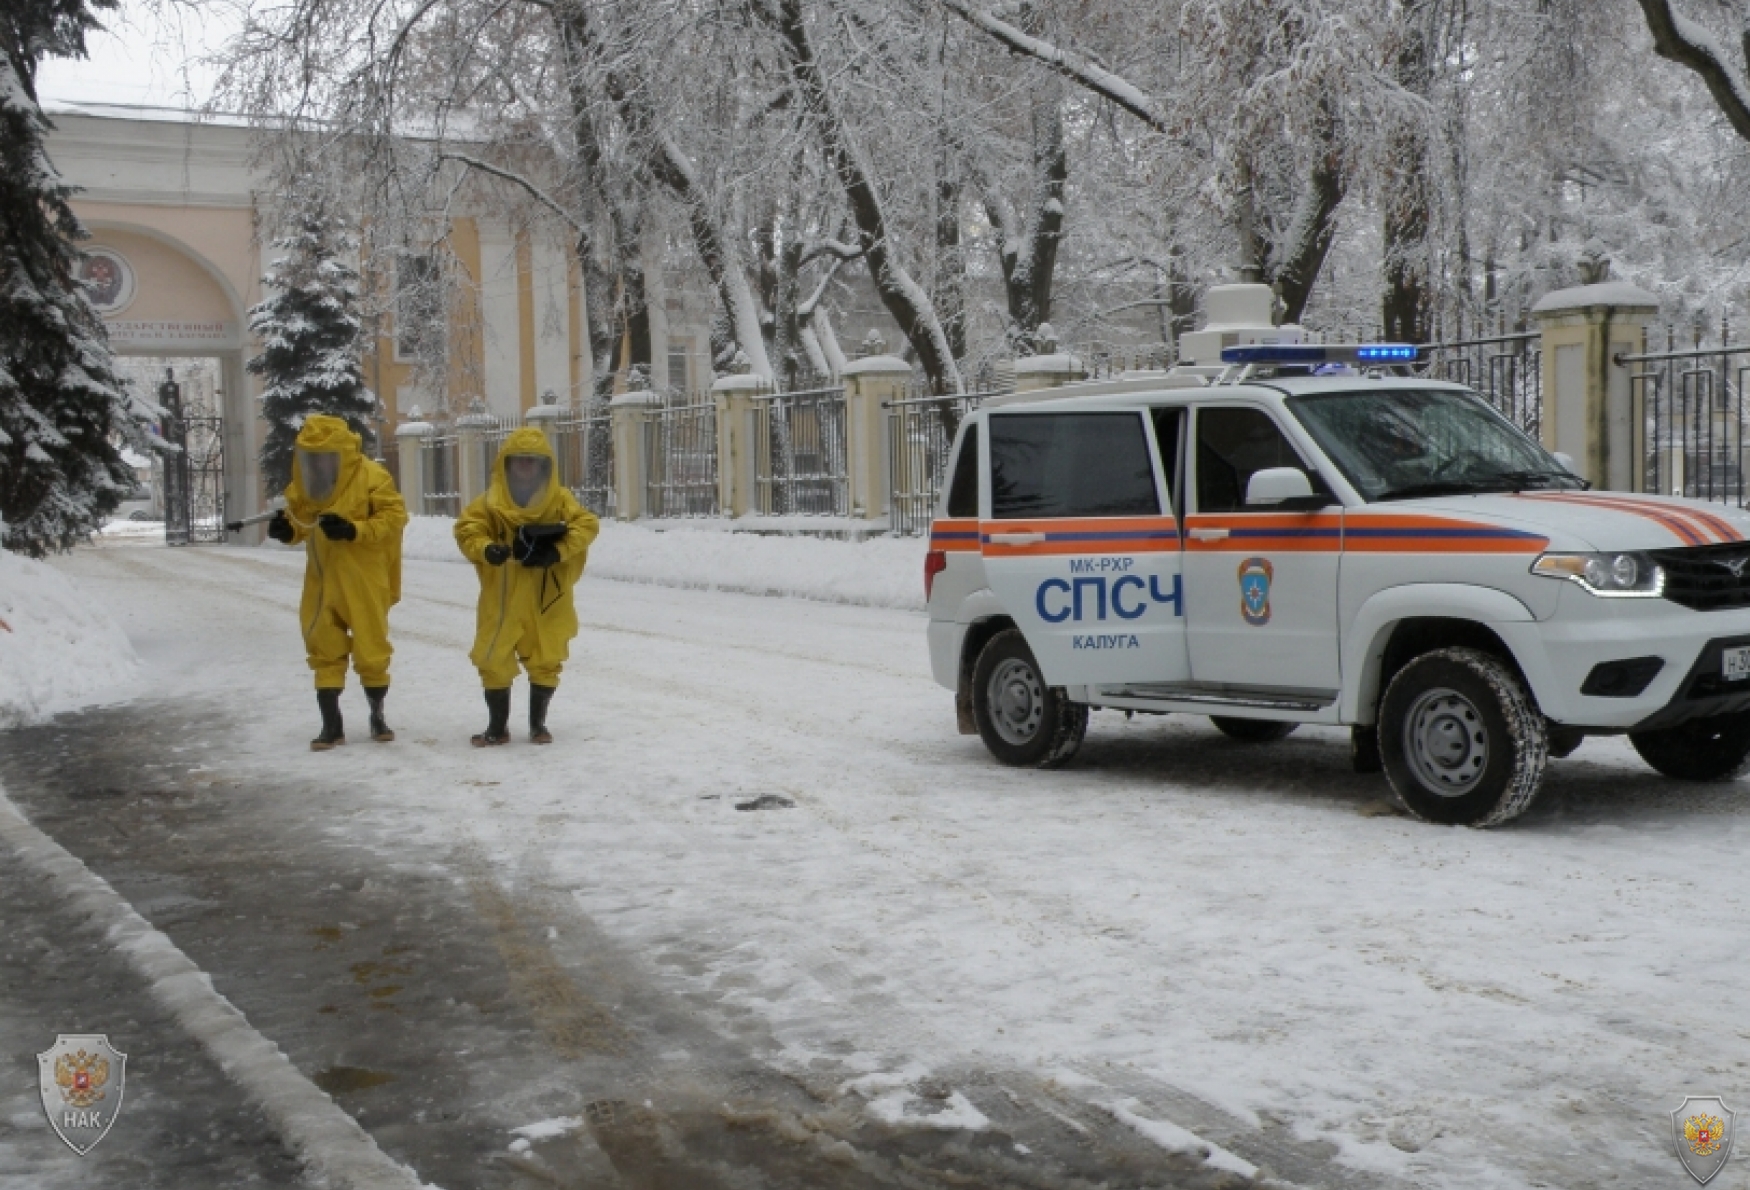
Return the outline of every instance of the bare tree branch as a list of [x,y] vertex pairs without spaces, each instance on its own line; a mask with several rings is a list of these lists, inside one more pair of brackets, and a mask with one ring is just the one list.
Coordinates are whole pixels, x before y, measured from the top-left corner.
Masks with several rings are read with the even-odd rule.
[[1723,49],[1708,30],[1675,12],[1670,0],[1638,0],[1653,38],[1655,52],[1660,56],[1688,68],[1700,77],[1720,109],[1740,137],[1750,142],[1750,92],[1741,78],[1727,63]]

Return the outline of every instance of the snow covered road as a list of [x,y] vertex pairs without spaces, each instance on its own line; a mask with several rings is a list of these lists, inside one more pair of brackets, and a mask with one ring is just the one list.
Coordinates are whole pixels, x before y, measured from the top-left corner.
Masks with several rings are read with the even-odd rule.
[[[852,1124],[943,1136],[1016,1138],[1045,1112],[1098,1135],[1102,1175],[1135,1162],[1114,1137],[1165,1145],[1152,1172],[1116,1184],[1188,1185],[1217,1170],[1170,1156],[1184,1130],[1293,1181],[1435,1186],[1682,1186],[1666,1114],[1687,1094],[1719,1093],[1735,1106],[1750,1084],[1750,963],[1743,954],[1750,786],[1682,787],[1654,777],[1617,741],[1591,741],[1553,771],[1543,802],[1522,822],[1494,833],[1431,828],[1382,812],[1383,781],[1349,773],[1343,736],[1307,729],[1278,745],[1240,746],[1195,720],[1096,717],[1077,766],[1055,774],[1001,770],[954,728],[950,696],[928,680],[921,617],[911,613],[585,580],[578,603],[585,626],[554,708],[554,748],[469,749],[484,715],[466,649],[472,634],[472,571],[452,563],[410,562],[395,628],[394,745],[359,743],[363,697],[347,694],[355,742],[329,755],[305,751],[315,717],[293,616],[301,556],[263,550],[108,547],[79,552],[63,566],[118,615],[146,666],[135,706],[0,736],[0,778],[15,801],[195,957],[263,1032],[314,1073],[326,1063],[292,987],[290,968],[179,934],[128,890],[236,861],[188,844],[253,834],[287,850],[287,901],[328,889],[363,898],[417,878],[424,913],[446,887],[485,922],[537,901],[556,945],[518,984],[518,945],[493,943],[540,1026],[544,962],[598,988],[600,953],[623,955],[621,978],[686,1008],[670,1042],[631,1062],[647,1085],[719,1045],[792,1078]],[[172,826],[133,823],[154,845],[103,843],[100,827],[64,809],[76,762],[48,781],[49,756],[105,755],[104,726],[153,707],[165,730],[134,735],[127,755],[171,766],[193,799]],[[381,1089],[343,1089],[339,1099],[393,1153],[433,1179],[463,1156],[421,1164],[417,1143],[374,1124]],[[538,1095],[498,1096],[497,1108],[571,1117],[586,1107],[556,1079]],[[523,1053],[487,1048],[453,1063],[502,1092]],[[94,820],[145,813],[121,798],[85,807]],[[342,852],[374,877],[326,880]],[[640,1036],[663,1037],[662,1014],[647,1009]],[[1713,1185],[1750,1186],[1740,1161]],[[266,922],[276,888],[256,888]],[[611,1062],[590,1077],[633,1078]]]

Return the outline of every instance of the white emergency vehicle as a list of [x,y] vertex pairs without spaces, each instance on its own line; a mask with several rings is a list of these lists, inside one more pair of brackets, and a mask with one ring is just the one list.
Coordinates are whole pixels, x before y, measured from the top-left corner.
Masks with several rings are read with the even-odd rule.
[[1750,513],[1716,504],[1594,490],[1466,387],[1392,374],[1414,347],[1261,346],[1227,349],[1223,377],[1169,375],[993,398],[962,421],[946,474],[925,568],[933,676],[954,692],[960,725],[1007,765],[1055,766],[1081,744],[1091,709],[1207,715],[1227,736],[1264,743],[1307,723],[1351,726],[1356,768],[1384,772],[1408,809],[1426,821],[1490,826],[1520,815],[1536,797],[1549,756],[1567,756],[1586,735],[1625,733],[1650,766],[1672,778],[1713,781],[1739,775],[1750,759]]

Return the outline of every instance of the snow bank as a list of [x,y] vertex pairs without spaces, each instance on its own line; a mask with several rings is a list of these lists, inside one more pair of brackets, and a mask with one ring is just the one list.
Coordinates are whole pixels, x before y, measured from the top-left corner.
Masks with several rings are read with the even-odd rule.
[[43,721],[58,713],[113,698],[130,687],[139,662],[126,636],[104,610],[88,601],[66,577],[50,566],[0,550],[0,729]]
[[[664,586],[799,597],[826,602],[914,610],[923,610],[923,560],[928,544],[921,538],[876,538],[860,542],[797,536],[773,536],[700,527],[652,528],[604,520],[601,535],[591,549],[586,573],[592,577]],[[449,518],[421,516],[411,520],[404,539],[405,558],[460,562]]]

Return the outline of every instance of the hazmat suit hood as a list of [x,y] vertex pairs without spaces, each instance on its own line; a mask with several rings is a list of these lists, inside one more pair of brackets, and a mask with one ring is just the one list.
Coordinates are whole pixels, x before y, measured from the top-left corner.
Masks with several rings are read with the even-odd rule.
[[356,511],[367,495],[361,439],[342,419],[324,415],[313,415],[306,420],[295,440],[290,484],[284,492],[291,515],[307,520],[329,511],[357,520]]
[[[537,429],[525,427],[512,431],[506,438],[494,463],[492,481],[485,499],[493,512],[510,526],[517,527],[527,524],[549,523],[565,519],[564,501],[556,472],[556,459],[545,434]],[[516,467],[517,475],[512,475],[511,459],[530,458],[538,460],[543,465],[535,469],[534,483],[530,484],[527,467]]]

